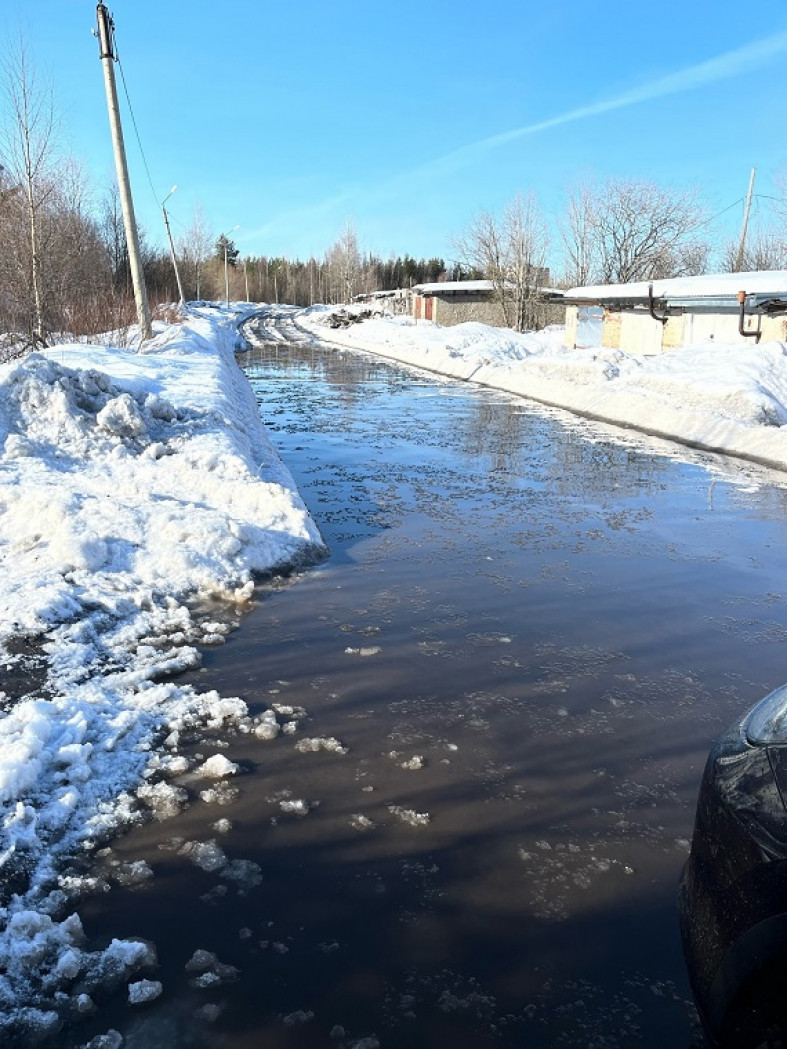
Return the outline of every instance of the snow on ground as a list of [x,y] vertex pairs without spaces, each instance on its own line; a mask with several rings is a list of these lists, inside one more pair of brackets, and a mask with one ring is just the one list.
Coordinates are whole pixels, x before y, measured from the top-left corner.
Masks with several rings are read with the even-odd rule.
[[[322,540],[264,431],[251,388],[234,361],[238,322],[250,307],[227,310],[191,307],[184,324],[161,326],[142,352],[90,345],[61,345],[0,368],[0,655],[5,667],[0,701],[0,1033],[30,1039],[91,1008],[90,995],[153,965],[149,946],[116,940],[105,952],[87,952],[74,900],[90,881],[78,858],[88,859],[101,841],[150,809],[176,812],[181,794],[164,779],[183,770],[184,758],[176,756],[180,734],[202,727],[255,731],[244,701],[161,680],[163,675],[199,664],[197,644],[219,642],[228,631],[226,610],[249,603],[255,575],[323,555]],[[135,1001],[150,990],[144,980],[131,985]],[[200,774],[226,774],[214,758]]]
[[787,471],[787,347],[781,342],[729,343],[707,342],[651,357],[598,347],[568,350],[563,343],[564,329],[558,325],[537,333],[521,334],[476,323],[445,327],[407,317],[378,316],[339,330],[328,328],[329,307],[315,307],[297,314],[297,324],[320,338],[352,349],[372,352],[445,375],[484,384],[592,418],[706,449],[740,457]]

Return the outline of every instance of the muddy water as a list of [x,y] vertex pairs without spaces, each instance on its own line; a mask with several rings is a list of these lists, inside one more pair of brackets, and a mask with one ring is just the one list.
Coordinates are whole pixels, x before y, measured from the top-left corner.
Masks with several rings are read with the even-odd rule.
[[[147,860],[155,876],[138,886],[116,887],[81,910],[90,936],[138,935],[157,943],[164,996],[144,1010],[104,1012],[87,1034],[116,1026],[132,1046],[311,1047],[652,1047],[699,1045],[677,934],[674,887],[688,848],[698,780],[710,740],[742,709],[785,678],[787,498],[777,476],[641,441],[503,396],[334,352],[268,343],[242,357],[265,422],[333,552],[322,566],[267,587],[257,608],[223,647],[209,651],[195,682],[246,699],[254,713],[279,703],[291,727],[271,742],[230,736],[221,752],[242,766],[229,794],[193,804],[178,817],[139,829],[114,846],[111,861]],[[181,851],[182,843],[215,839],[230,859],[256,863],[263,879],[196,867]],[[198,947],[235,969],[200,989],[183,967]],[[344,750],[297,751],[299,740],[335,738]],[[191,753],[214,754],[222,741],[196,742]]]

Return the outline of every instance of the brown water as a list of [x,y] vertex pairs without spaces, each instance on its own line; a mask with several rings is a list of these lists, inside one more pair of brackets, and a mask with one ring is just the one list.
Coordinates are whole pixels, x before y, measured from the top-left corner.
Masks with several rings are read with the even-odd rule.
[[[156,876],[139,887],[116,888],[81,909],[90,936],[145,936],[157,944],[164,995],[144,1010],[108,1009],[79,1038],[116,1026],[130,1046],[337,1047],[457,1047],[680,1047],[699,1045],[678,940],[674,888],[690,839],[697,785],[709,743],[728,721],[785,678],[785,494],[781,477],[582,423],[509,397],[336,352],[270,343],[241,358],[260,400],[262,416],[333,552],[322,566],[265,588],[259,607],[191,679],[247,701],[255,714],[275,702],[296,707],[297,730],[268,742],[232,736],[221,751],[243,767],[227,805],[195,800],[181,816],[137,830],[115,845],[112,860],[147,859]],[[257,886],[198,868],[178,850],[181,842],[217,840],[229,858],[254,861],[263,875]],[[237,977],[207,989],[192,988],[183,966],[199,947],[238,969]],[[297,752],[298,739],[336,737],[348,752]],[[192,752],[216,753],[213,740],[196,742]],[[200,1008],[208,1002],[222,1009],[213,1023]]]

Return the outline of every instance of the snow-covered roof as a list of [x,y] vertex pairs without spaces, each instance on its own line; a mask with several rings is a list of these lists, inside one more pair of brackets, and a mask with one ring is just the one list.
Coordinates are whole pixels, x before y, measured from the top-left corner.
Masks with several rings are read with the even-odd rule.
[[[424,283],[413,286],[412,291],[422,295],[449,294],[468,294],[491,293],[495,288],[494,281],[481,279],[479,280],[452,281]],[[542,294],[554,296],[562,296],[562,292],[556,289],[544,287],[538,289]]]
[[[787,298],[787,270],[764,271],[718,274],[656,280],[652,282],[653,296],[657,301],[725,299],[736,302],[739,291],[762,298]],[[625,284],[610,284],[571,288],[565,294],[566,299],[578,302],[648,302],[650,281],[642,281]]]
[[495,284],[489,280],[467,280],[465,281],[452,281],[423,283],[413,286],[412,290],[424,295],[492,292]]

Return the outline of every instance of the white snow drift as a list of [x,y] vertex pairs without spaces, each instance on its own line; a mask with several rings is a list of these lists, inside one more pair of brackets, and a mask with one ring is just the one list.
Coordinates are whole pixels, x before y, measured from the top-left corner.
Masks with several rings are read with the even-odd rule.
[[537,333],[521,334],[476,323],[445,327],[407,317],[380,316],[338,330],[327,327],[331,308],[317,307],[296,314],[296,323],[322,340],[381,355],[437,373],[490,386],[598,420],[635,429],[651,435],[673,439],[695,447],[742,457],[781,470],[787,470],[787,350],[783,342],[745,343],[707,342],[653,356],[628,353],[621,349],[569,349],[564,344],[564,328],[558,325]]
[[[322,541],[262,426],[252,391],[233,359],[239,311],[192,309],[183,325],[162,326],[141,352],[86,345],[64,345],[0,368],[0,654],[5,666],[0,709],[0,1034],[49,1032],[84,1010],[92,989],[125,980],[152,964],[146,945],[115,942],[107,951],[88,953],[71,897],[87,884],[79,865],[104,837],[148,810],[158,817],[177,811],[182,792],[158,779],[184,770],[176,754],[180,733],[199,727],[254,729],[243,701],[160,681],[162,675],[198,664],[196,644],[220,642],[229,627],[215,609],[243,605],[251,597],[255,574],[321,555]],[[206,762],[200,775],[220,776],[235,770],[225,758]],[[144,979],[131,985],[131,1001],[148,1000],[154,986]],[[210,618],[192,610],[196,600],[218,599]],[[37,675],[39,687],[31,692],[25,674]]]

